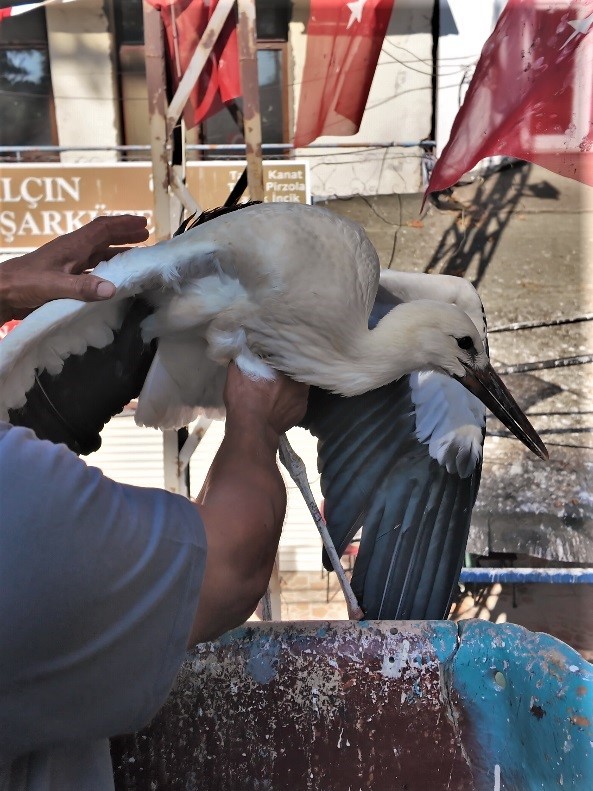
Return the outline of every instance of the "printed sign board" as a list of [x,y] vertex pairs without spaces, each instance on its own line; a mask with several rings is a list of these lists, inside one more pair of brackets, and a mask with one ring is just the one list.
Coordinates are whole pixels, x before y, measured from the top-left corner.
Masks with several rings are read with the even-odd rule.
[[[152,233],[153,221],[152,165],[143,162],[108,164],[0,164],[0,253],[20,252],[36,248],[58,236],[72,231],[99,215],[129,213],[146,215]],[[204,210],[222,205],[242,173],[245,162],[190,162],[187,166],[187,187],[197,202]],[[264,162],[265,202],[291,202],[308,203],[310,199],[309,175],[307,162],[295,161]]]

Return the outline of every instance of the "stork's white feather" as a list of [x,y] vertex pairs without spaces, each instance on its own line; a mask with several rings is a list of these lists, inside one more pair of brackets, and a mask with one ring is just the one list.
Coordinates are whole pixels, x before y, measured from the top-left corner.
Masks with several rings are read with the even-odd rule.
[[[163,363],[162,355],[157,351],[143,386],[143,391],[146,395],[140,397],[135,417],[137,424],[141,426],[160,426],[164,428],[178,428],[188,425],[197,417],[199,410],[194,405],[188,404],[183,396],[183,389],[179,387],[178,382]],[[186,372],[186,379],[192,379]]]
[[143,426],[158,426],[162,428],[173,429],[188,425],[203,411],[211,416],[219,417],[224,414],[222,395],[227,370],[208,358],[206,340],[195,333],[187,336],[180,335],[166,338],[161,341],[139,397],[135,417],[137,424]]
[[486,339],[486,324],[483,306],[477,291],[469,281],[461,277],[445,275],[405,272],[383,269],[380,275],[380,284],[405,303],[416,300],[433,300],[457,306],[468,315],[478,330],[483,341]]
[[[416,435],[419,441],[428,445],[430,456],[446,467],[449,473],[457,473],[462,479],[472,474],[482,457],[483,432],[485,424],[485,409],[482,403],[456,381],[435,371],[414,372],[410,378],[411,394],[415,409]],[[439,300],[458,307],[468,315],[476,327],[482,340],[486,340],[486,326],[482,302],[475,288],[466,279],[450,276],[382,270],[380,280],[381,285],[404,302],[425,299]]]
[[430,456],[446,467],[449,473],[456,473],[462,478],[468,477],[474,471],[482,456],[483,431],[485,424],[485,410],[481,402],[454,380],[436,372],[421,372],[410,375],[411,393],[415,407],[416,435],[419,441],[428,445]]
[[116,284],[116,296],[107,302],[89,304],[59,300],[38,310],[0,344],[0,417],[6,417],[9,408],[22,405],[37,368],[58,371],[66,355],[89,345],[100,347],[108,343],[123,318],[122,301],[139,294],[154,307],[154,315],[144,322],[144,337],[159,337],[159,352],[140,396],[138,421],[158,427],[182,425],[206,392],[205,377],[212,375],[212,366],[203,364],[206,359],[218,364],[223,373],[214,378],[218,393],[209,392],[212,401],[220,403],[225,367],[232,358],[251,376],[270,378],[275,368],[300,380],[347,396],[379,387],[415,370],[438,369],[459,377],[465,373],[456,337],[472,335],[476,351],[471,364],[487,365],[488,359],[478,332],[464,311],[442,301],[415,301],[400,305],[383,318],[374,330],[368,331],[368,319],[378,287],[380,267],[376,252],[361,227],[329,211],[295,204],[270,204],[252,206],[218,217],[172,239],[149,248],[138,248],[99,265],[95,274]]

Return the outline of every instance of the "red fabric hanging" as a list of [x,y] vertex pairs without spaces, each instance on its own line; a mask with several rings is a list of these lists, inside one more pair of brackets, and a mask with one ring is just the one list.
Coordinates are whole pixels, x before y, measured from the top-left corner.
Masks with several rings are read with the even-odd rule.
[[449,140],[434,168],[427,192],[443,190],[455,183],[481,159],[494,155],[506,155],[533,162],[562,175],[593,185],[593,0],[576,0],[552,3],[533,0],[509,0],[497,26],[485,45],[464,102],[456,117]]
[[[190,129],[223,108],[224,103],[241,96],[241,92],[235,12],[231,11],[214,46],[209,59],[187,103],[183,118]],[[168,62],[174,90],[176,89],[188,66],[198,43],[219,0],[146,0],[160,12],[166,33]]]
[[304,146],[322,135],[353,135],[359,130],[379,56],[393,7],[393,0],[356,0],[352,3],[341,0],[311,0],[309,21],[307,27],[307,46],[294,142],[297,147]]

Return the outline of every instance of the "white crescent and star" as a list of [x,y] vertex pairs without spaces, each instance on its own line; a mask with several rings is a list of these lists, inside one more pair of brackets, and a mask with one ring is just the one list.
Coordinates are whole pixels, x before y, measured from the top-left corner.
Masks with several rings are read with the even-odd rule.
[[353,0],[353,2],[345,3],[350,10],[350,17],[347,25],[347,29],[349,29],[355,21],[360,23],[362,19],[363,10],[367,0]]
[[593,13],[588,16],[587,18],[569,21],[568,24],[575,30],[561,47],[562,49],[569,44],[577,35],[587,35],[593,24]]

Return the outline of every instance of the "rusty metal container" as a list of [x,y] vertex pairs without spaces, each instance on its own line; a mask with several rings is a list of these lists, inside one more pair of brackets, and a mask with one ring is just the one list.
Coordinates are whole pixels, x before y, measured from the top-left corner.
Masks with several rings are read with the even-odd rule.
[[471,791],[549,791],[553,789],[593,790],[593,668],[574,651],[554,638],[512,625],[481,622],[307,622],[249,624],[224,636],[219,642],[199,645],[189,654],[167,703],[146,731],[113,740],[112,749],[117,791],[136,789],[222,791],[368,791]]

